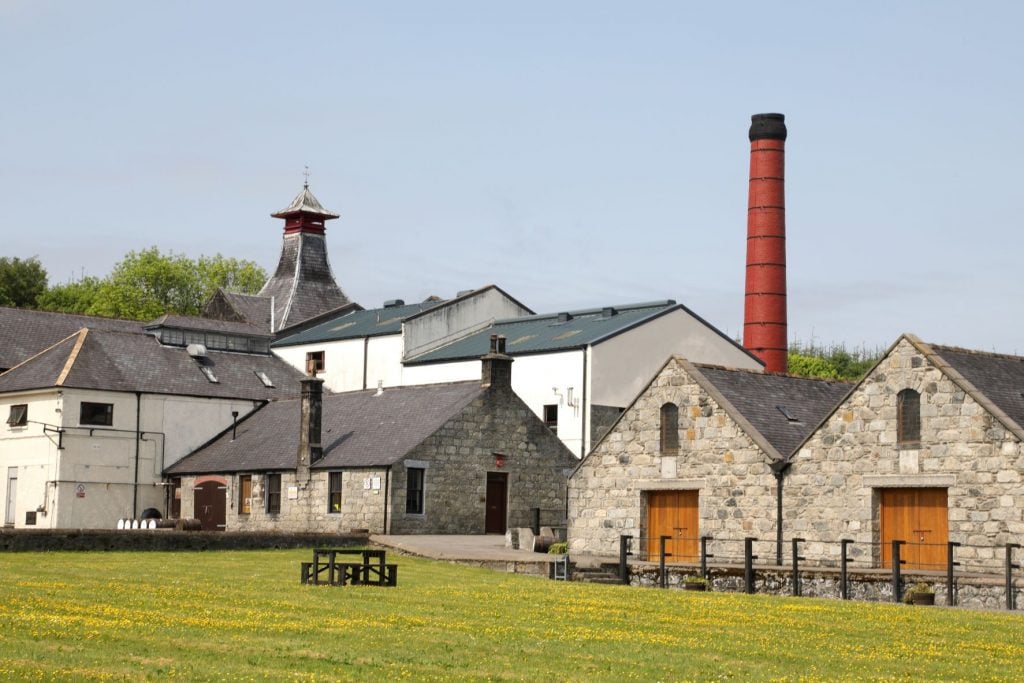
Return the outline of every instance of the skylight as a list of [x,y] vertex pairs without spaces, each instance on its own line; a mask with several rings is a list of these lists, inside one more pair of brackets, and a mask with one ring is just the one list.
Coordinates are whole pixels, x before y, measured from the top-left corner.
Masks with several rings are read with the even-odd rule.
[[275,387],[272,381],[266,373],[262,371],[254,371],[265,387]]
[[786,407],[781,405],[777,405],[776,408],[778,411],[784,415],[788,422],[793,423],[801,421],[789,411]]
[[199,365],[200,369],[206,377],[211,383],[219,383],[219,381],[215,375],[210,367],[203,365]]

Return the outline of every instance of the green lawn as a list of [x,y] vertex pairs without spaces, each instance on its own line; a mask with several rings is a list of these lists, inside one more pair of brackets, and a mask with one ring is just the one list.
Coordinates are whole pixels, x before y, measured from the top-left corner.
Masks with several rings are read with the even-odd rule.
[[661,680],[1019,680],[1024,674],[1024,615],[950,609],[561,583],[398,556],[398,588],[300,586],[299,567],[309,551],[273,551],[169,553],[0,553],[0,679],[63,680],[67,679],[370,680]]

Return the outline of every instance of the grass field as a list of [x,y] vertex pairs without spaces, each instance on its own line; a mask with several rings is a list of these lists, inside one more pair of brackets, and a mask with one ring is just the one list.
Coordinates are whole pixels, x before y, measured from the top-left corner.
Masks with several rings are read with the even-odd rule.
[[398,588],[300,586],[299,565],[309,551],[270,551],[174,553],[0,553],[0,679],[61,680],[183,679],[248,680],[646,680],[1020,680],[1024,673],[1024,615],[964,610],[562,583],[400,557]]

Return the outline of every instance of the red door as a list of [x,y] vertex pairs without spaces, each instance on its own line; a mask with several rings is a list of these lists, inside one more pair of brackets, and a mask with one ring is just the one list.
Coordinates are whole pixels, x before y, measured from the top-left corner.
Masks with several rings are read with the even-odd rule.
[[507,509],[508,477],[507,473],[487,472],[486,490],[485,533],[497,533],[504,534],[507,529]]

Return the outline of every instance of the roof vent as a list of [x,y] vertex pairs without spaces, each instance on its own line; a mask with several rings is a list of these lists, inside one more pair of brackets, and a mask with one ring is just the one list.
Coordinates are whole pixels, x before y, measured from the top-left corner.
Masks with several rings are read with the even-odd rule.
[[381,378],[378,382],[376,393],[373,395],[378,396],[384,394],[383,381]]
[[609,318],[614,316],[618,314],[617,308],[612,307],[604,307],[602,310],[601,317],[605,318]]
[[793,423],[798,423],[800,420],[789,411],[786,407],[781,405],[777,405],[776,408],[778,411],[784,415],[788,422]]
[[393,300],[388,300],[384,302],[383,307],[386,308],[391,308],[395,307],[404,306],[405,304],[404,300],[400,299],[391,299]]
[[207,356],[207,350],[204,344],[193,343],[188,345],[186,348],[188,354],[194,358],[203,358]]
[[558,314],[558,323],[565,323],[573,319],[573,317],[570,313],[566,312],[562,312]]

